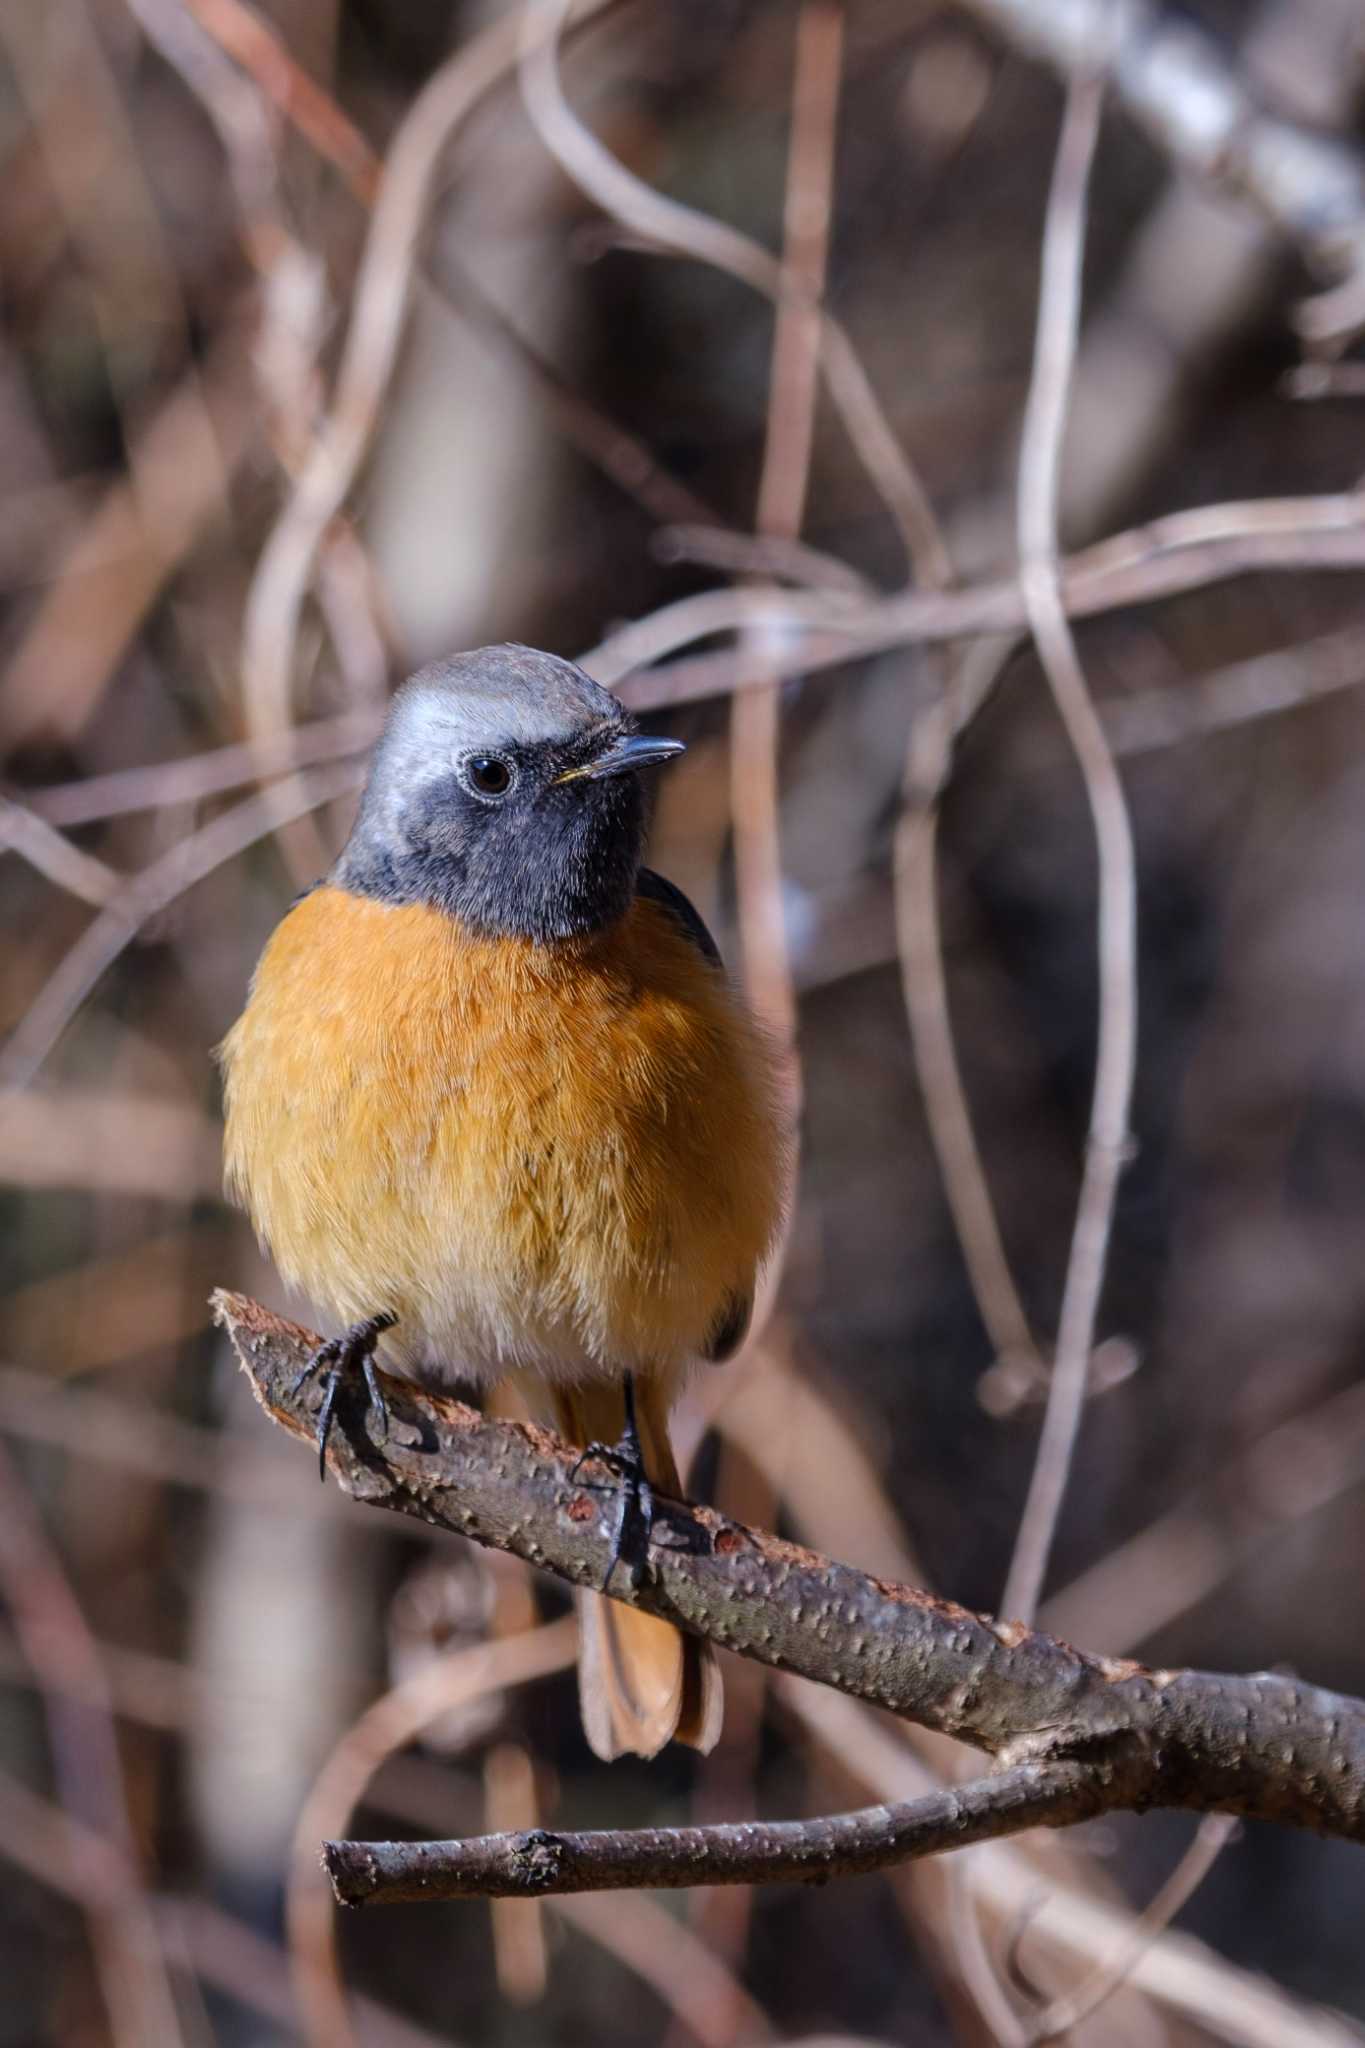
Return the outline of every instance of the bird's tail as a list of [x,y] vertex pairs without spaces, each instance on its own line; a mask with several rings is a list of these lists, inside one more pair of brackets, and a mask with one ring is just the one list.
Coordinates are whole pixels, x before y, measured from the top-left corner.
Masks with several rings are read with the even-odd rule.
[[[589,1746],[604,1761],[629,1753],[652,1758],[672,1739],[708,1753],[718,1740],[724,1708],[720,1672],[710,1643],[683,1634],[668,1621],[591,1592],[578,1594],[580,1626],[579,1665],[580,1708]],[[623,1428],[624,1410],[621,1390],[608,1385],[553,1388],[552,1397],[557,1427],[573,1443],[616,1442]],[[642,1380],[637,1387],[638,1423],[646,1477],[663,1494],[678,1498],[682,1489],[668,1434],[666,1405],[656,1384]]]

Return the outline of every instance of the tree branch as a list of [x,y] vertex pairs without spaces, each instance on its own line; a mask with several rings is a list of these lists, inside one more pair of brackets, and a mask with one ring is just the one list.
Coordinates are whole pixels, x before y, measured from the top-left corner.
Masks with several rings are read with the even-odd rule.
[[342,1904],[407,1903],[467,1897],[515,1897],[633,1888],[671,1888],[781,1881],[819,1882],[829,1877],[860,1874],[1043,1825],[1062,1827],[1106,1809],[1097,1776],[1084,1765],[1029,1763],[912,1801],[806,1820],[562,1833],[538,1829],[451,1841],[327,1842],[322,1861]]
[[1324,345],[1343,345],[1365,320],[1365,168],[1351,143],[1286,117],[1259,99],[1248,79],[1237,71],[1234,54],[1181,10],[1139,0],[1116,7],[1111,0],[967,0],[974,12],[1009,42],[1065,71],[1100,68],[1119,102],[1174,164],[1250,203],[1316,269],[1337,281],[1298,309],[1297,324],[1307,340]]
[[[575,1890],[618,1883],[699,1883],[832,1874],[1105,1811],[1167,1806],[1269,1819],[1365,1843],[1365,1704],[1272,1672],[1243,1676],[1149,1669],[1129,1660],[1090,1655],[1015,1622],[991,1620],[919,1590],[882,1581],[702,1507],[660,1500],[649,1574],[634,1588],[618,1570],[612,1594],[752,1658],[866,1700],[990,1754],[999,1771],[950,1795],[833,1819],[716,1830],[653,1830],[637,1837],[493,1837],[480,1844],[406,1845],[329,1855],[357,1897],[435,1897],[438,1868],[458,1892]],[[488,1421],[464,1404],[385,1377],[390,1435],[376,1447],[355,1403],[343,1396],[327,1462],[345,1492],[517,1555],[575,1585],[601,1585],[610,1549],[611,1495],[573,1474],[576,1451],[538,1426]],[[319,1387],[290,1390],[319,1340],[242,1296],[219,1292],[213,1302],[264,1409],[281,1426],[311,1441]]]

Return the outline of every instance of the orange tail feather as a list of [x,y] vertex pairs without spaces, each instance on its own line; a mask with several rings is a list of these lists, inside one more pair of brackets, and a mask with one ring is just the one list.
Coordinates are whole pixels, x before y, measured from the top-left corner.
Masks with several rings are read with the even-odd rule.
[[[723,1708],[720,1672],[710,1644],[679,1632],[670,1622],[592,1592],[578,1595],[580,1623],[579,1679],[582,1720],[590,1748],[606,1761],[628,1753],[652,1758],[672,1739],[707,1753],[719,1738]],[[574,1443],[616,1440],[624,1424],[621,1392],[607,1385],[550,1389],[557,1427]],[[682,1490],[668,1435],[666,1406],[649,1382],[639,1383],[639,1424],[646,1476],[662,1492],[676,1497]]]

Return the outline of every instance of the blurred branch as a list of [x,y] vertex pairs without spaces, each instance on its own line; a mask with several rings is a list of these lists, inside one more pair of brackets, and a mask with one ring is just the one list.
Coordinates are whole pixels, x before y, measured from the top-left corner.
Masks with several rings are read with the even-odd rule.
[[[350,191],[366,205],[373,203],[380,169],[367,141],[336,103],[296,62],[283,39],[268,22],[239,0],[185,0],[190,13],[223,50],[253,78],[261,92],[338,172]],[[144,22],[152,11],[147,0],[133,0],[135,11]]]
[[366,752],[379,734],[383,712],[378,706],[309,721],[258,749],[248,742],[237,742],[184,757],[94,775],[28,793],[27,801],[34,814],[56,825],[82,824],[118,815],[187,804],[251,783],[260,775],[282,773],[300,766]]
[[[839,0],[805,0],[797,19],[784,214],[784,243],[773,326],[766,425],[755,515],[757,534],[789,544],[799,542],[808,494],[818,392],[823,299],[829,246],[839,96],[843,73],[844,16]],[[781,684],[774,680],[734,694],[730,708],[730,799],[737,921],[746,992],[783,1054],[793,1127],[799,1125],[801,1082],[796,1045],[796,1005],[785,916],[780,819]],[[765,635],[760,630],[751,647],[756,673],[765,675]]]
[[577,1637],[572,1616],[437,1659],[384,1693],[365,1710],[335,1746],[313,1782],[295,1827],[287,1897],[287,1918],[295,1987],[308,2038],[318,2048],[351,2048],[354,2039],[340,1968],[332,1903],[321,1880],[316,1847],[319,1836],[346,1824],[380,1765],[452,1710],[492,1694],[560,1671],[573,1662]]
[[[612,218],[644,239],[645,245],[704,263],[744,283],[780,307],[790,288],[783,262],[769,250],[732,227],[656,192],[622,165],[572,112],[564,95],[558,68],[558,41],[569,10],[567,0],[528,0],[520,64],[522,91],[528,113],[544,143],[569,178]],[[843,421],[849,441],[896,524],[911,562],[922,572],[924,562],[945,560],[935,518],[919,476],[904,454],[844,327],[822,306],[813,315],[819,326],[819,358],[831,402]]]
[[[741,662],[733,650],[691,658],[638,677],[635,673],[697,640],[766,623],[792,636],[790,649],[773,655],[781,675],[803,675],[894,647],[1024,631],[1028,623],[1022,588],[1016,577],[942,590],[915,590],[864,605],[828,593],[721,589],[680,600],[628,624],[577,658],[599,681],[622,689],[635,708],[650,709],[718,694],[737,686]],[[1235,501],[1172,513],[1087,548],[1060,563],[1062,598],[1068,617],[1090,617],[1256,572],[1356,568],[1365,564],[1365,496],[1355,490],[1313,497]]]
[[0,852],[11,848],[50,881],[97,908],[103,906],[120,887],[123,878],[106,863],[76,848],[60,831],[25,806],[0,795]]
[[661,563],[697,562],[733,575],[751,575],[834,590],[870,600],[876,589],[862,573],[844,560],[799,540],[768,534],[746,534],[719,527],[684,523],[665,527],[654,539],[654,554]]
[[0,1091],[21,1089],[34,1076],[103,973],[126,948],[149,920],[215,869],[270,832],[285,817],[303,815],[358,785],[362,771],[357,765],[338,765],[296,778],[287,798],[271,787],[224,812],[184,840],[178,841],[114,895],[56,967],[0,1051]]
[[[1207,507],[1113,537],[1063,564],[1064,588],[1071,616],[1090,616],[1202,583],[1258,570],[1351,567],[1365,563],[1365,507],[1351,496],[1328,501],[1331,507],[1352,507],[1346,523],[1318,518],[1315,498]],[[1284,710],[1365,681],[1365,634],[1346,630],[1229,665],[1187,684],[1140,692],[1105,704],[1104,715],[1116,752],[1138,752]],[[111,772],[27,793],[28,808],[58,826],[198,800],[298,765],[365,752],[377,735],[382,716],[377,708],[313,720],[260,746],[243,741],[182,758]],[[1003,582],[918,594],[907,612],[903,599],[878,603],[854,570],[803,546],[776,549],[773,541],[683,527],[660,537],[665,551],[676,542],[678,560],[698,559],[735,573],[766,573],[867,601],[876,632],[887,615],[910,620],[900,644],[964,637],[993,627],[975,621],[1003,617],[1024,624],[1017,586]],[[637,710],[657,708],[742,688],[733,654],[708,655],[637,675],[637,662],[619,660],[620,637],[582,657],[586,665],[611,671]],[[783,677],[834,667],[896,641],[849,649],[854,632],[868,629],[867,611],[849,613],[847,637],[821,642],[818,611],[782,621],[793,642],[774,656]],[[1180,579],[1147,591],[1141,578],[1169,574],[1169,554],[1189,547],[1201,552],[1181,567]],[[730,616],[705,631],[733,629],[744,597],[727,589],[713,594]],[[1322,560],[1312,560],[1312,534],[1325,535]],[[764,593],[761,602],[782,606],[787,593]],[[1242,560],[1236,539],[1239,528],[1248,551]],[[1270,536],[1284,536],[1279,554]],[[1215,523],[1224,537],[1208,537]]]
[[251,448],[257,426],[239,321],[234,313],[227,318],[206,362],[185,372],[139,434],[127,476],[111,484],[63,552],[63,559],[0,677],[0,742],[10,751],[35,739],[69,739],[83,728],[114,672],[169,580],[198,542],[207,524],[225,513],[233,475]]
[[[301,69],[278,32],[239,0],[127,0],[147,32],[204,104],[223,141],[236,182],[247,244],[268,273],[283,237],[274,196],[277,178],[266,112],[286,121],[339,173],[350,192],[368,211],[374,209],[382,163],[336,102]],[[582,455],[659,521],[709,522],[711,511],[687,486],[670,475],[642,439],[621,426],[576,388],[445,247],[426,266],[425,279],[472,329],[512,356],[537,390],[555,427]],[[248,73],[249,86],[226,61],[230,57]],[[270,207],[269,231],[252,229]]]
[[938,904],[938,834],[940,803],[952,771],[956,738],[976,713],[1000,671],[999,644],[992,638],[962,652],[938,697],[913,719],[902,778],[902,808],[894,839],[893,878],[897,954],[925,1115],[977,1307],[998,1362],[1023,1370],[1031,1384],[1047,1378],[1009,1262],[976,1137],[952,1028]]
[[756,2044],[774,2039],[774,2028],[755,1999],[705,1941],[667,1908],[643,1892],[634,1897],[612,1899],[563,1895],[554,1902],[558,1914],[610,1953],[652,1988],[702,2048],[732,2048],[737,2039]]
[[1181,12],[1141,0],[1013,0],[967,0],[973,11],[1008,40],[1064,70],[1101,70],[1116,99],[1176,165],[1253,204],[1315,269],[1339,280],[1333,287],[1299,306],[1296,323],[1309,342],[1340,347],[1365,323],[1365,165],[1350,143],[1290,120],[1261,101],[1234,67],[1233,53]]
[[[149,1900],[150,1923],[163,1952],[239,2005],[293,2033],[295,2018],[283,1949],[205,1898],[180,1897]],[[122,1859],[102,1836],[86,1827],[6,1773],[0,1772],[0,1856],[30,1877],[92,1913],[115,1910],[127,1887]],[[358,2015],[364,2020],[366,2048],[449,2048],[449,2035],[438,2039],[362,1993],[355,1998]],[[163,2035],[137,2038],[134,2048],[163,2048]]]
[[34,1091],[6,1102],[0,1117],[0,1182],[33,1188],[78,1188],[156,1199],[213,1199],[221,1189],[221,1140],[217,1125],[193,1105],[146,1092],[87,1087],[56,1091]]
[[1082,667],[1061,596],[1057,524],[1061,454],[1078,336],[1089,179],[1099,132],[1104,87],[1097,76],[1076,73],[1070,83],[1047,208],[1033,369],[1021,443],[1018,498],[1020,579],[1035,645],[1082,778],[1093,825],[1097,855],[1099,1014],[1095,1075],[1083,1174],[1068,1257],[1053,1368],[1035,1462],[1004,1591],[1005,1610],[1033,1621],[1067,1487],[1081,1420],[1121,1173],[1127,1157],[1137,1028],[1136,867],[1132,833],[1123,787]]
[[1207,1815],[1199,1824],[1194,1837],[1172,1874],[1137,1917],[1122,1949],[1069,1996],[1053,2002],[1027,2030],[1027,2041],[1035,2048],[1064,2039],[1101,2008],[1130,1975],[1142,1953],[1176,1917],[1202,1883],[1222,1851],[1238,1831],[1239,1822],[1227,1815]]
[[[0,1493],[5,1501],[0,1523],[0,1588],[42,1697],[62,1815],[80,1832],[99,1837],[102,1874],[82,1896],[88,1917],[92,1949],[115,2041],[125,2048],[156,2042],[172,2048],[184,2038],[148,1906],[115,1728],[112,1697],[96,1643],[78,1599],[15,1462],[0,1445]],[[0,1851],[5,1830],[0,1813]]]
[[[1247,1677],[1164,1671],[1085,1655],[1014,1622],[994,1622],[906,1587],[888,1584],[700,1507],[661,1502],[648,1579],[615,1594],[739,1652],[870,1701],[994,1755],[1001,1774],[896,1815],[792,1825],[773,1834],[749,1828],[743,1845],[716,1837],[719,1882],[864,1867],[1045,1822],[1062,1826],[1088,1813],[1166,1805],[1255,1816],[1365,1841],[1365,1705],[1270,1673]],[[592,1493],[571,1480],[575,1450],[533,1425],[489,1422],[463,1405],[387,1378],[392,1427],[382,1453],[344,1427],[333,1434],[328,1463],[346,1492],[523,1557],[577,1585],[601,1584],[610,1550],[609,1519]],[[284,1428],[311,1442],[317,1393],[290,1391],[318,1339],[240,1296],[220,1293],[214,1303],[264,1408]],[[512,1869],[506,1842],[483,1854],[524,1890],[543,1888],[560,1852],[525,1846]],[[607,1868],[578,1843],[566,1848],[561,1875],[602,1884]],[[670,1882],[696,1882],[700,1847],[693,1830],[679,1834]]]
[[[1243,2048],[1360,2048],[1360,2033],[1349,2019],[1294,1998],[1264,1974],[1235,1966],[1196,1937],[1162,1931],[1132,1959],[1129,1982],[1178,2018]],[[1097,1962],[1132,1953],[1133,1916],[1105,1887],[1059,1867],[1054,1854],[1044,1866],[1030,1849],[1059,1847],[1049,1839],[1041,1845],[1005,1842],[983,1845],[957,1867],[977,1901],[993,1910],[998,1925],[1027,1923],[1027,1942],[1070,1966],[1083,1963],[1088,1977]],[[855,1785],[884,1800],[918,1799],[936,1780],[918,1750],[924,1739],[831,1690],[779,1679],[776,1694],[787,1712],[815,1737]]]
[[[303,611],[326,532],[343,505],[367,455],[397,358],[419,252],[419,240],[442,159],[454,133],[515,66],[520,16],[500,18],[462,47],[432,76],[404,117],[385,162],[356,285],[353,306],[331,405],[259,559],[246,606],[243,653],[244,700],[250,737],[257,742],[270,741],[290,725],[293,659]],[[577,0],[576,22],[598,12],[611,0]]]
[[1044,1603],[1043,1616],[1049,1631],[1085,1639],[1101,1629],[1109,1646],[1127,1650],[1203,1602],[1231,1575],[1244,1568],[1271,1540],[1365,1481],[1365,1381],[1357,1381],[1320,1403],[1272,1428],[1205,1476],[1187,1496],[1089,1566]]

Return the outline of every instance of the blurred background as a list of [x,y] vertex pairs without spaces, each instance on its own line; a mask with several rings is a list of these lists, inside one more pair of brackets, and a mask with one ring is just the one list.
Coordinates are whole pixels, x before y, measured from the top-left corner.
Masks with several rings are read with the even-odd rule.
[[[662,604],[747,583],[856,608],[913,581],[945,574],[892,455],[866,465],[810,373],[810,329],[736,275],[649,247],[566,178],[517,90],[515,13],[457,0],[0,0],[0,1024],[0,1899],[0,2045],[504,2043],[1017,2042],[1113,1957],[1192,1839],[1190,1818],[1156,1814],[833,1886],[381,1910],[334,1924],[314,1852],[321,1836],[795,1815],[913,1793],[961,1756],[846,1701],[727,1659],[728,1728],[714,1756],[599,1766],[580,1737],[557,1588],[463,1545],[350,1507],[257,1411],[206,1306],[218,1284],[294,1309],[219,1191],[217,1044],[274,921],[338,850],[385,693],[421,659],[506,637],[578,655]],[[696,1488],[735,1513],[989,1611],[1000,1604],[1037,1441],[1083,1157],[1095,1047],[1095,853],[1084,793],[1035,656],[1008,639],[888,650],[731,695],[732,684],[800,665],[790,627],[715,638],[663,715],[690,750],[662,781],[652,860],[692,894],[791,1055],[801,1105],[801,1187],[771,1314],[740,1362],[697,1383],[683,1423]],[[1365,1693],[1365,624],[1359,580],[1302,546],[1296,567],[1214,580],[1080,624],[1081,659],[1122,766],[1140,865],[1137,1155],[1121,1186],[1098,1350],[1040,1619],[1087,1649],[1240,1671],[1274,1665]],[[1012,8],[895,0],[641,0],[599,8],[565,48],[568,101],[637,180],[742,230],[828,299],[932,505],[953,574],[975,584],[1013,573],[1015,481],[1061,85],[1007,34]],[[1099,140],[1061,505],[1068,549],[1201,504],[1346,492],[1365,467],[1361,376],[1348,358],[1304,376],[1293,309],[1315,280],[1257,215],[1191,179],[1115,107]],[[1365,2039],[1358,1851],[1260,1827],[1226,1841],[1189,1902],[1074,2041],[1342,2045]],[[1365,53],[1354,0],[1197,6],[1226,71],[1352,145]],[[940,971],[1000,1238],[976,1216],[965,1251],[944,1186],[976,1187],[947,1064]],[[460,1654],[489,1637],[500,1645],[492,1688]],[[975,710],[949,748],[944,703]]]

